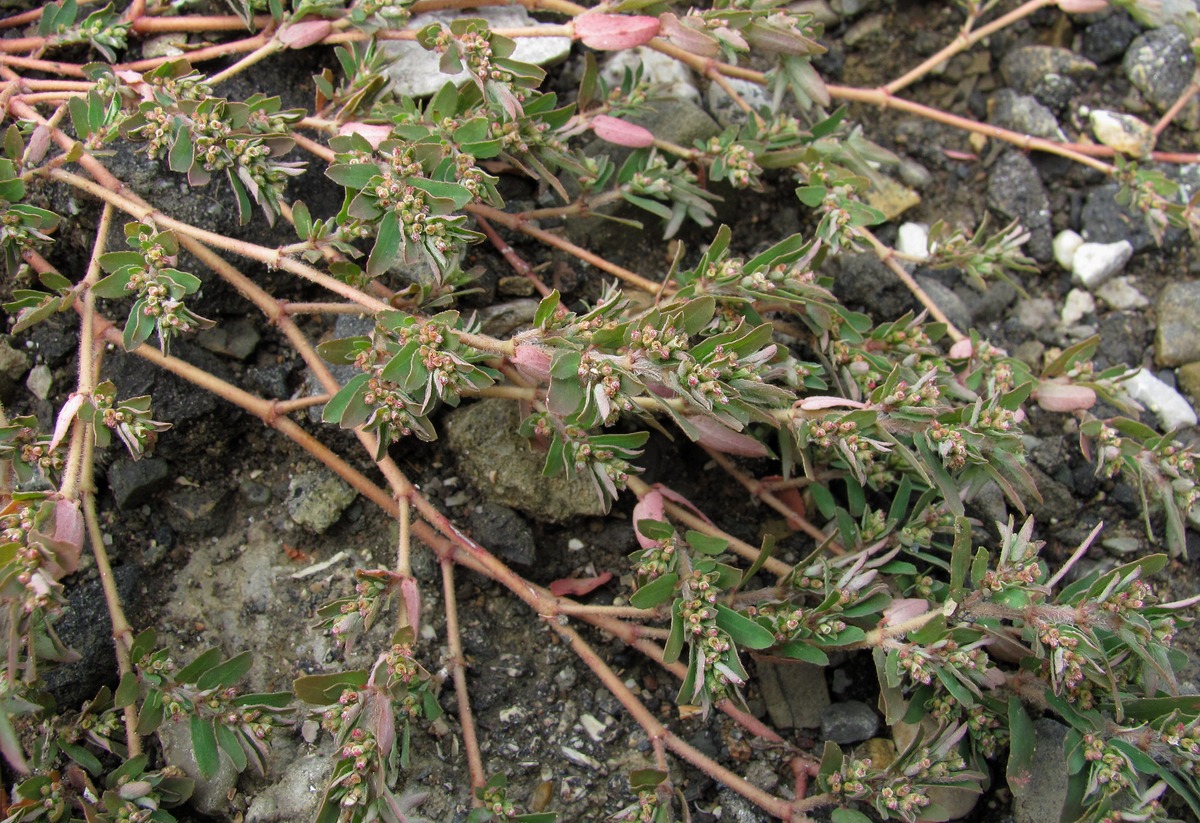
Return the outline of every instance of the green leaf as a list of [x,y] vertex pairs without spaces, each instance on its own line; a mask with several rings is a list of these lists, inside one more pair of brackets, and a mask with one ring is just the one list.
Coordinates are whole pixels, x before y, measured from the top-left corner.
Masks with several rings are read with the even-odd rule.
[[194,162],[194,146],[190,133],[186,127],[181,127],[176,130],[174,140],[171,145],[169,153],[169,166],[171,170],[180,173],[185,173],[190,170]]
[[196,682],[198,688],[205,690],[230,687],[239,680],[249,671],[253,664],[253,657],[251,651],[245,651],[204,672]]
[[820,514],[824,517],[828,519],[833,517],[837,510],[837,505],[835,499],[830,491],[825,486],[820,483],[814,483],[809,486],[809,490]]
[[964,591],[966,576],[970,566],[971,558],[971,529],[969,520],[964,516],[957,516],[954,523],[954,539],[951,558],[950,596],[961,601],[961,595]]
[[792,660],[801,660],[816,666],[829,666],[829,656],[820,649],[802,641],[789,641],[780,645],[773,650],[773,654]]
[[153,689],[148,694],[138,715],[137,730],[139,734],[146,735],[153,733],[158,729],[162,722],[164,714],[162,692],[157,689]]
[[859,812],[844,808],[835,809],[831,814],[831,819],[832,823],[872,823],[871,818]]
[[339,423],[348,429],[365,421],[365,416],[362,420],[354,421],[345,420],[347,410],[352,400],[365,389],[367,383],[371,378],[371,374],[361,373],[351,378],[326,404],[322,413],[323,422]]
[[796,189],[795,193],[800,201],[811,208],[815,208],[823,203],[829,190],[823,186],[803,186]]
[[534,321],[534,326],[540,329],[544,329],[549,321],[553,319],[561,302],[561,296],[558,290],[555,290],[541,300],[535,312]]
[[721,538],[709,536],[694,530],[690,530],[686,533],[685,538],[689,545],[697,551],[703,554],[713,556],[719,555],[727,549],[728,545],[728,541]]
[[669,523],[661,520],[649,519],[639,519],[635,525],[639,533],[648,538],[655,541],[669,539],[674,533],[674,527]]
[[293,683],[293,691],[297,699],[312,705],[322,706],[336,703],[342,692],[348,689],[356,691],[364,688],[370,675],[365,669],[307,676],[296,679]]
[[667,573],[641,587],[630,596],[629,603],[637,608],[653,608],[665,602],[673,597],[680,576],[675,573]]
[[134,271],[134,267],[126,267],[112,274],[97,281],[91,288],[92,293],[98,297],[110,299],[120,299],[132,295],[127,288]]
[[1031,720],[1017,697],[1010,695],[1008,701],[1008,716],[1010,735],[1010,752],[1006,769],[1008,784],[1013,794],[1019,798],[1026,795],[1033,777],[1034,759],[1036,744],[1036,734]]
[[237,734],[224,724],[218,723],[215,728],[217,740],[221,750],[227,755],[239,773],[245,770],[248,764],[247,755],[239,740]]
[[157,639],[155,630],[151,628],[143,631],[135,637],[130,650],[130,654],[131,660],[135,663],[140,662],[144,657],[152,652],[156,644]]
[[400,256],[404,242],[404,235],[397,215],[393,212],[387,212],[381,217],[375,242],[369,257],[366,269],[368,276],[377,277],[385,273],[396,261]]
[[360,353],[370,348],[370,339],[364,336],[360,336],[327,341],[317,346],[317,353],[328,362],[337,365],[348,365],[353,364]]
[[229,182],[234,192],[238,206],[239,220],[239,225],[244,225],[250,221],[252,214],[251,200],[243,182],[239,178],[233,170],[229,168],[226,175]]
[[1200,695],[1183,695],[1185,696],[1149,698],[1125,701],[1123,706],[1126,717],[1130,719],[1145,722],[1153,721],[1177,711],[1186,714],[1200,714]]
[[293,221],[298,238],[303,241],[309,240],[312,233],[312,219],[309,210],[303,201],[298,200],[292,205]]
[[718,603],[716,607],[717,613],[716,624],[728,633],[735,643],[751,649],[764,649],[774,645],[776,641],[773,632],[753,620],[722,604]]
[[134,704],[139,694],[139,681],[137,675],[133,672],[127,672],[122,676],[114,696],[114,707],[120,709]]
[[676,600],[672,608],[672,617],[670,629],[663,653],[663,663],[668,664],[676,662],[679,658],[686,641],[682,617],[680,611],[680,601]]
[[283,691],[268,693],[253,693],[239,696],[232,701],[235,706],[258,706],[274,708],[286,708],[292,703],[293,697],[291,692]]
[[744,573],[738,585],[743,586],[759,572],[769,559],[773,552],[776,542],[775,538],[770,535],[765,535],[757,557],[753,563]]
[[93,776],[97,776],[103,772],[103,766],[97,757],[81,746],[60,740],[59,744],[64,753],[72,760]]
[[194,715],[190,719],[190,725],[193,753],[200,772],[206,779],[211,779],[218,771],[220,764],[218,745],[211,720]]
[[424,191],[437,198],[450,200],[455,210],[460,209],[474,199],[474,195],[465,187],[456,183],[437,181],[413,177],[405,181],[414,188]]
[[222,656],[221,649],[214,647],[206,650],[197,657],[189,664],[178,671],[175,676],[175,681],[183,683],[195,683],[201,675],[218,664]]
[[78,138],[84,140],[91,134],[91,126],[88,114],[88,104],[85,98],[79,97],[73,97],[68,100],[68,107],[73,127]]
[[329,167],[326,171],[326,176],[343,187],[358,190],[365,188],[372,178],[380,175],[380,169],[373,163],[356,163],[354,164],[336,164]]

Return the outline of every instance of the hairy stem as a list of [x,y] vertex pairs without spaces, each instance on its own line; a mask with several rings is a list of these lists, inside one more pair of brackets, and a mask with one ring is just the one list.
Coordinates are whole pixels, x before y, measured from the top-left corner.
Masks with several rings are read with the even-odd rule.
[[[449,664],[454,681],[464,748],[466,752],[472,789],[481,789],[486,783],[486,775],[483,764],[470,702],[469,691],[466,675],[466,658],[462,646],[454,579],[454,562],[449,558],[443,558],[440,564],[443,584],[447,638],[450,656]],[[473,805],[479,805],[479,800],[472,791]]]

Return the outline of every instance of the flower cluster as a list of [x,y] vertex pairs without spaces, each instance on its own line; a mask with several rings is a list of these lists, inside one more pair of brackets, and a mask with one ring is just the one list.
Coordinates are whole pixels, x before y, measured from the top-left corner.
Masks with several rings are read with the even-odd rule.
[[697,669],[703,676],[697,678],[693,698],[699,697],[705,706],[709,700],[718,702],[726,698],[737,698],[737,687],[744,684],[746,677],[733,643],[727,632],[717,625],[718,613],[715,606],[721,591],[716,586],[718,574],[696,570],[684,583],[684,591],[690,594],[680,601],[679,610],[685,633],[691,636],[692,653],[698,660]]
[[8,425],[0,427],[0,459],[10,460],[19,483],[26,484],[39,476],[52,481],[63,471],[64,461],[60,449],[55,447],[51,438],[40,431],[36,417],[30,416],[15,417]]
[[34,614],[44,615],[60,611],[66,602],[62,590],[53,573],[56,565],[53,557],[37,537],[38,524],[45,519],[44,507],[54,508],[44,501],[35,499],[23,502],[13,501],[0,512],[0,543],[9,550],[11,559],[3,565],[4,577],[11,577],[22,589],[20,607],[26,620]]
[[130,351],[156,331],[162,348],[166,351],[172,338],[182,333],[210,327],[214,323],[194,313],[184,304],[184,298],[197,292],[201,285],[200,279],[191,274],[174,268],[179,249],[178,242],[172,232],[157,232],[153,226],[143,223],[128,223],[124,229],[133,252],[113,252],[100,256],[100,267],[109,274],[91,288],[97,296],[114,299],[131,295],[135,298],[124,331],[124,345]]

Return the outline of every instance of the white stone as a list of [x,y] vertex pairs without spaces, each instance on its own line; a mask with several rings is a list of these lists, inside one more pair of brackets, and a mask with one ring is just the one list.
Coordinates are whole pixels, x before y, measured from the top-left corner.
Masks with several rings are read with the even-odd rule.
[[1096,292],[1097,296],[1110,307],[1117,310],[1128,310],[1144,308],[1149,306],[1149,301],[1133,284],[1133,278],[1126,276],[1117,277],[1102,285]]
[[1157,416],[1162,427],[1167,430],[1197,425],[1197,416],[1195,410],[1179,392],[1149,372],[1144,369],[1139,369],[1128,379],[1119,384],[1131,397],[1143,405]]
[[580,724],[589,737],[595,742],[599,742],[603,739],[603,734],[607,726],[592,715],[586,713],[580,716]]
[[634,73],[641,64],[643,78],[655,87],[650,97],[661,97],[685,99],[701,106],[701,97],[693,74],[686,66],[674,59],[644,46],[616,52],[604,62],[601,74],[610,88],[620,88],[626,69]]
[[929,228],[926,224],[907,222],[899,226],[896,251],[916,261],[926,261],[929,257],[928,239],[929,235]]
[[1058,233],[1053,240],[1053,251],[1056,261],[1066,270],[1072,270],[1072,262],[1076,251],[1083,242],[1083,238],[1075,231],[1068,229]]
[[594,758],[574,748],[563,745],[559,748],[567,760],[578,766],[592,769],[599,772],[602,768],[601,764]]
[[[386,53],[397,56],[397,60],[387,70],[397,94],[418,97],[431,96],[440,90],[448,80],[460,86],[471,77],[465,72],[453,75],[441,73],[439,66],[440,56],[411,41],[383,41],[378,45]],[[407,29],[417,30],[436,22],[448,23],[461,17],[482,18],[493,28],[522,28],[540,25],[522,7],[516,6],[473,8],[469,14],[453,11],[442,11],[416,15],[408,22]],[[518,37],[511,60],[542,66],[564,60],[570,52],[572,43],[569,37]]]
[[51,371],[45,364],[40,364],[32,368],[26,380],[26,386],[33,395],[43,401],[47,399],[50,393],[53,381],[53,376]]
[[[750,116],[718,83],[710,83],[707,94],[709,111],[721,126],[740,125],[746,122]],[[766,108],[771,108],[772,98],[762,85],[735,78],[728,78],[727,81],[736,92],[756,111]]]
[[1091,110],[1089,117],[1092,132],[1100,142],[1118,152],[1134,157],[1145,157],[1153,150],[1156,138],[1152,127],[1132,115],[1103,110]]
[[512,706],[501,710],[499,714],[500,721],[505,724],[510,724],[522,722],[526,716],[526,712],[520,707],[516,706]]
[[1077,248],[1072,260],[1072,272],[1074,281],[1091,290],[1097,288],[1121,270],[1132,256],[1133,247],[1126,239],[1113,243],[1104,244],[1088,242],[1083,243]]
[[1066,296],[1060,315],[1062,324],[1068,327],[1076,325],[1087,315],[1095,312],[1095,300],[1089,292],[1079,289],[1072,289]]
[[579,538],[570,538],[568,541],[567,547],[569,551],[580,551],[586,546]]

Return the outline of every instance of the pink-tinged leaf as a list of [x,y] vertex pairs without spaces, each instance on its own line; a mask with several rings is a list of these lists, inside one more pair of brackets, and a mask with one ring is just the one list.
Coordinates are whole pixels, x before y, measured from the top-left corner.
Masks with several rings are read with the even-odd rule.
[[[717,57],[720,53],[720,47],[715,37],[710,34],[695,27],[688,25],[686,21],[682,21],[674,14],[669,12],[660,15],[661,27],[661,34],[674,45],[700,57]],[[703,21],[697,21],[702,25]]]
[[633,48],[646,44],[659,33],[660,25],[658,17],[596,13],[588,13],[575,18],[573,25],[575,38],[590,48],[598,50],[620,50]]
[[974,352],[973,343],[969,338],[965,338],[955,342],[951,347],[949,351],[949,357],[957,359],[965,359],[971,357]]
[[526,376],[540,383],[548,382],[550,378],[551,357],[547,352],[538,346],[526,344],[521,344],[516,346],[514,353],[511,358],[514,365]]
[[752,437],[732,430],[713,418],[701,415],[689,417],[688,422],[700,432],[698,443],[724,453],[750,457],[765,457],[769,452],[764,444]]
[[641,534],[636,527],[640,520],[666,521],[662,491],[652,490],[640,499],[634,508],[632,517],[635,530],[635,534],[640,546],[646,550],[657,545],[656,541]]
[[831,396],[810,396],[799,402],[799,409],[806,411],[815,411],[833,408],[865,408],[868,404],[858,401],[854,401],[846,398]]
[[58,500],[55,505],[54,533],[52,537],[57,549],[55,558],[65,575],[73,574],[77,569],[84,541],[84,519],[78,502],[73,500]]
[[582,596],[588,594],[613,579],[613,573],[607,571],[597,576],[586,578],[565,578],[556,580],[550,583],[549,590],[556,596]]
[[391,135],[392,130],[391,126],[364,123],[360,122],[349,122],[342,125],[339,130],[339,135],[354,134],[359,134],[369,142],[372,148],[376,148]]
[[713,522],[709,517],[687,498],[665,485],[657,482],[654,486],[665,498],[689,509],[707,524],[715,526]]
[[983,685],[990,689],[996,689],[1005,685],[1008,681],[1008,675],[998,667],[992,666],[985,670],[983,678]]
[[591,124],[596,135],[605,141],[631,148],[641,148],[651,146],[655,140],[653,134],[645,128],[607,115],[598,115],[593,118]]
[[[367,692],[364,723],[366,729],[372,733],[376,739],[381,753],[390,754],[396,741],[395,717],[391,699],[382,689],[372,689]],[[386,682],[386,667],[384,663],[385,655],[381,655],[375,669],[385,673],[384,682]]]
[[39,124],[32,133],[29,140],[24,161],[26,166],[35,166],[40,164],[49,148],[51,140],[51,129],[45,124]]
[[1105,9],[1109,6],[1108,0],[1057,0],[1057,6],[1063,11],[1067,13],[1088,13],[1101,11]]
[[277,39],[287,47],[291,49],[302,49],[319,43],[332,33],[332,21],[321,19],[303,20],[298,23],[285,25],[277,34]]
[[929,608],[928,601],[918,598],[900,598],[892,601],[883,611],[883,623],[887,626],[894,626],[902,624],[927,612]]
[[1057,412],[1069,412],[1085,410],[1093,407],[1097,400],[1095,391],[1085,386],[1076,385],[1058,380],[1048,380],[1040,383],[1035,393],[1038,405],[1046,411]]
[[51,450],[56,449],[65,438],[75,418],[85,401],[84,396],[74,393],[61,409],[57,418],[54,432],[49,446]]
[[421,608],[419,591],[417,581],[411,577],[404,577],[400,584],[400,594],[404,601],[408,623],[414,632],[414,636],[419,636],[419,624]]

